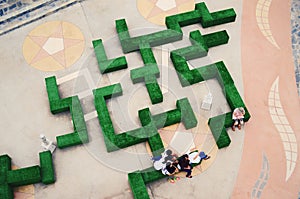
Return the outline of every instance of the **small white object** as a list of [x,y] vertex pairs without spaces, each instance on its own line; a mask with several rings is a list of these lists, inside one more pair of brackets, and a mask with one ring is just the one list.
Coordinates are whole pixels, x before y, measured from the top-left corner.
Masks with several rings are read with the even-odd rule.
[[46,135],[41,134],[40,137],[42,140],[41,146],[42,146],[45,151],[48,151],[49,150],[52,154],[56,148],[56,145],[51,141],[44,136]]
[[209,110],[211,109],[212,101],[213,97],[212,99],[212,94],[210,93],[208,93],[204,98],[201,105],[201,108],[205,110]]

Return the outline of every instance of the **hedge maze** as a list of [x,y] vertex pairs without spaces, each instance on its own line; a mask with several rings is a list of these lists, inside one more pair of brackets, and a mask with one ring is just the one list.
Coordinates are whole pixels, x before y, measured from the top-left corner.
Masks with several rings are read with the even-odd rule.
[[14,187],[28,185],[42,182],[44,184],[50,184],[55,182],[55,175],[53,163],[52,155],[50,151],[39,152],[40,161],[40,165],[30,166],[31,167],[22,168],[15,170],[11,170],[11,158],[7,155],[1,155],[0,158],[0,199],[14,199],[13,189]]
[[[233,9],[227,9],[215,12],[210,12],[204,3],[197,3],[193,11],[166,17],[165,21],[167,29],[153,33],[134,37],[130,36],[125,19],[116,19],[116,29],[122,49],[124,54],[136,51],[140,53],[144,65],[139,68],[130,70],[130,77],[133,83],[144,83],[147,89],[152,104],[163,102],[163,95],[157,80],[160,76],[160,72],[152,50],[153,47],[181,40],[184,36],[181,27],[199,23],[204,28],[235,21],[237,15]],[[231,116],[234,109],[242,106],[246,109],[245,121],[249,121],[250,115],[225,65],[222,61],[190,69],[187,62],[193,59],[204,57],[208,54],[209,48],[228,43],[230,37],[225,30],[203,35],[198,30],[190,32],[189,36],[191,45],[186,47],[174,50],[169,54],[175,68],[182,87],[186,87],[209,79],[216,78],[222,89],[231,111],[227,113],[210,118],[208,123],[217,145],[219,149],[228,146],[231,141],[225,129],[232,125]],[[122,96],[123,92],[121,83],[111,85],[99,88],[93,90],[94,102],[107,151],[111,152],[143,142],[148,142],[154,156],[159,154],[165,149],[157,129],[182,122],[186,129],[197,127],[197,120],[193,110],[187,98],[177,100],[175,109],[154,115],[153,116],[148,107],[137,112],[142,127],[128,131],[116,134],[106,103],[112,98]],[[11,158],[7,155],[0,156],[0,199],[13,199],[13,187],[41,182],[45,184],[50,184],[55,182],[54,168],[50,151],[39,153],[40,161],[40,166],[34,166],[11,171]],[[69,111],[73,121],[74,132],[56,137],[57,145],[61,149],[90,142],[81,104],[77,95],[65,98],[60,98],[56,77],[52,76],[45,79],[51,113],[55,114]],[[140,171],[136,171],[128,174],[128,179],[135,199],[149,199],[146,184],[167,177],[152,167]],[[125,56],[108,59],[101,38],[92,42],[100,73],[104,74],[128,68]]]
[[110,152],[134,145],[143,142],[148,141],[148,142],[153,153],[153,155],[157,155],[164,151],[164,147],[161,139],[158,133],[157,129],[174,124],[178,123],[182,121],[185,127],[185,128],[189,129],[197,126],[197,122],[196,118],[187,98],[177,100],[176,105],[176,109],[155,115],[151,115],[149,108],[144,109],[138,111],[139,119],[143,127],[117,134],[115,132],[109,112],[106,104],[106,100],[115,97],[122,95],[122,88],[120,84],[115,84],[113,85],[104,87],[93,90],[95,107],[98,115],[98,118],[102,131],[107,150],[109,152]]

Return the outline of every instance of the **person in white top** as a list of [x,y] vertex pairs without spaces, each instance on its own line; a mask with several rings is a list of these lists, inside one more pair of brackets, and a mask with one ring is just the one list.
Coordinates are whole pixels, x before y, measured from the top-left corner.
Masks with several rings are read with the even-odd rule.
[[238,107],[240,108],[235,108],[233,112],[232,117],[233,121],[232,130],[235,131],[235,127],[238,127],[239,131],[241,129],[241,125],[245,124],[244,123],[243,118],[244,120],[245,111],[243,107]]

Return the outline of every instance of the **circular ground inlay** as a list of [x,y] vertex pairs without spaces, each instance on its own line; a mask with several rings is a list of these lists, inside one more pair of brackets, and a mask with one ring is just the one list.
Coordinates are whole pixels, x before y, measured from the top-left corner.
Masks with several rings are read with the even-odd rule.
[[[205,118],[199,115],[197,116],[198,126],[190,130],[186,130],[183,124],[175,124],[158,130],[158,131],[163,142],[165,148],[170,149],[174,152],[179,156],[184,154],[190,152],[190,149],[198,149],[199,151],[203,151],[211,157],[210,159],[206,160],[202,160],[200,164],[194,167],[192,171],[192,175],[194,176],[202,173],[210,167],[214,161],[216,157],[218,152],[218,148]],[[146,145],[148,153],[152,156],[152,153],[148,142]],[[185,172],[181,172],[175,175],[183,178],[185,176]]]
[[25,39],[23,46],[23,54],[25,59],[29,65],[40,70],[45,71],[55,71],[65,69],[73,64],[79,59],[83,52],[85,44],[84,36],[78,27],[68,22],[62,21],[53,21],[51,22],[47,22],[37,27],[30,32]]
[[151,22],[155,24],[161,25],[165,25],[165,17],[168,16],[188,11],[192,11],[194,8],[195,4],[194,0],[137,0],[137,6],[140,13],[144,18]]

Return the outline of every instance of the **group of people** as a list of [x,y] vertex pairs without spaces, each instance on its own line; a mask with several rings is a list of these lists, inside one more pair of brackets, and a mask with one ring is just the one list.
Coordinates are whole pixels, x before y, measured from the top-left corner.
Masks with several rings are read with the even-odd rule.
[[[202,160],[206,160],[210,158],[211,157],[207,155],[202,151],[198,152],[198,150],[194,149],[191,150],[191,152],[185,154],[179,157],[177,156],[179,155],[174,154],[172,150],[168,149],[167,149],[160,155],[152,158],[153,164],[155,169],[157,170],[161,170],[162,173],[169,176],[168,181],[172,183],[173,183],[181,178],[174,176],[175,174],[180,172],[182,171],[186,172],[186,177],[188,178],[192,178],[192,172],[193,166],[194,164],[199,165]],[[240,108],[235,108],[232,114],[232,118],[233,122],[232,129],[234,132],[236,127],[240,130],[242,125],[244,124],[244,121],[243,121],[245,113],[245,109],[242,107],[238,107]]]
[[198,150],[194,149],[190,152],[179,157],[177,156],[179,155],[174,154],[172,150],[168,149],[167,148],[160,156],[152,158],[154,167],[157,170],[161,170],[162,173],[169,176],[168,181],[172,183],[173,183],[181,178],[174,176],[178,172],[182,171],[186,172],[186,177],[188,178],[192,178],[192,174],[193,164],[200,164],[201,161],[209,159],[211,157],[202,152],[198,152]]

